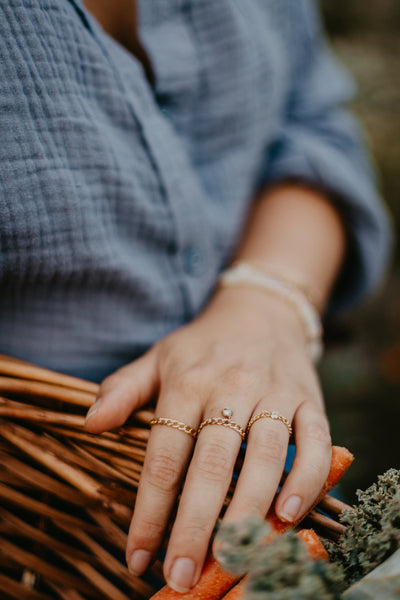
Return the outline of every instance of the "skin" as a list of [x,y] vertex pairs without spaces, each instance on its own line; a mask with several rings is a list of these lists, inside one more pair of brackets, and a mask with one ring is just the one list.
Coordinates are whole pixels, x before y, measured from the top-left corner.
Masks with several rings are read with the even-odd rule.
[[[303,326],[294,308],[276,295],[248,286],[218,289],[205,310],[193,321],[156,343],[144,356],[114,373],[102,383],[98,400],[87,421],[87,430],[98,433],[122,425],[131,413],[158,394],[156,415],[178,420],[197,428],[203,419],[220,415],[221,408],[228,406],[233,410],[235,421],[245,427],[252,415],[264,410],[276,410],[293,424],[297,450],[294,465],[278,497],[277,514],[290,522],[306,512],[318,495],[329,470],[331,451],[329,428],[316,372],[308,357]],[[169,585],[178,591],[185,591],[198,581],[213,530],[226,495],[241,442],[240,436],[229,428],[214,426],[205,427],[196,442],[186,434],[167,427],[157,426],[152,428],[128,539],[127,562],[133,573],[142,574],[156,554],[178,494],[182,492],[164,563],[164,574]],[[344,252],[345,236],[338,214],[323,196],[309,190],[284,185],[264,193],[257,203],[238,258],[257,261],[276,272],[294,274],[319,292],[321,305],[326,301]],[[285,425],[268,419],[259,419],[250,430],[245,459],[232,501],[225,515],[225,520],[236,520],[250,514],[265,516],[272,501],[282,473],[289,437]]]
[[[234,421],[245,427],[252,416],[263,410],[276,410],[293,424],[296,449],[294,465],[278,497],[276,508],[278,516],[290,522],[307,512],[321,489],[329,470],[331,451],[330,434],[317,374],[308,357],[304,327],[294,307],[278,296],[250,285],[241,285],[228,288],[218,288],[205,309],[191,322],[159,341],[142,357],[114,373],[101,384],[98,401],[89,412],[86,426],[89,432],[98,433],[121,426],[131,413],[157,396],[156,416],[175,419],[197,428],[203,419],[221,416],[221,408],[233,409]],[[186,434],[168,427],[154,426],[151,432],[128,539],[126,555],[130,570],[139,575],[145,571],[159,549],[177,497],[181,493],[178,509],[170,534],[164,565],[164,574],[169,586],[180,592],[187,591],[199,578],[213,531],[229,487],[241,440],[236,431],[220,426],[206,426],[196,442]],[[343,260],[346,242],[345,231],[338,211],[326,194],[295,184],[283,183],[261,193],[255,200],[236,258],[296,281],[312,294],[318,308],[322,313]],[[250,429],[244,462],[233,497],[223,519],[233,521],[248,515],[265,516],[276,492],[283,470],[289,438],[287,429],[281,422],[261,418]],[[134,20],[134,3],[130,0],[94,2],[87,0],[87,6],[110,34],[124,44],[127,10]]]

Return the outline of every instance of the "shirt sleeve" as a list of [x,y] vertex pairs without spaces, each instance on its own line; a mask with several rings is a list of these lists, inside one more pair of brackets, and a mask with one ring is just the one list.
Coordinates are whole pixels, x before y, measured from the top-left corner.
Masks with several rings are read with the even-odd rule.
[[350,308],[374,290],[381,281],[387,264],[391,246],[391,226],[389,217],[377,191],[374,171],[357,121],[347,111],[345,106],[354,94],[354,84],[328,47],[321,25],[320,17],[313,0],[293,0],[289,28],[286,34],[289,40],[289,93],[279,134],[267,151],[262,180],[263,185],[290,179],[299,180],[325,191],[336,205],[342,215],[348,231],[348,244],[346,257],[327,310],[328,315]]

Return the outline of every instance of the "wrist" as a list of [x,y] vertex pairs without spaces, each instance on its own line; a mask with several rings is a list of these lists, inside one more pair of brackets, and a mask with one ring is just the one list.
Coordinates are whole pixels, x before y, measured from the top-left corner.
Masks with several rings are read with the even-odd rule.
[[308,350],[310,357],[313,362],[317,362],[322,354],[322,327],[320,318],[317,310],[302,288],[292,282],[281,276],[258,269],[252,265],[244,262],[240,262],[220,274],[219,282],[222,287],[250,287],[274,297],[280,301],[283,305],[289,305],[293,312],[297,313],[298,320],[302,323],[303,329],[306,337]]
[[255,287],[242,285],[244,286],[219,286],[212,298],[205,311],[206,315],[212,312],[219,324],[225,320],[235,324],[245,334],[253,332],[276,339],[282,338],[285,343],[307,349],[307,340],[302,322],[293,306],[273,294],[269,294],[262,290]]
[[244,258],[234,262],[231,266],[232,267],[238,264],[246,264],[251,268],[264,274],[280,280],[283,284],[296,289],[303,294],[316,310],[318,313],[322,312],[323,301],[321,292],[316,286],[311,284],[307,277],[303,274],[296,273],[286,265],[281,264],[275,260],[274,262],[266,261],[262,261],[258,259],[248,259]]

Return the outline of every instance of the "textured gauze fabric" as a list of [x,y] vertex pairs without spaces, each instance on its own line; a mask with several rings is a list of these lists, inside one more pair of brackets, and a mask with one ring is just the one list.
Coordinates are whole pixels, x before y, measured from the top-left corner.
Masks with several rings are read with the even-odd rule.
[[140,62],[106,34],[78,0],[9,0],[0,5],[0,351],[77,375],[98,380],[121,365],[140,355],[156,340],[194,317],[212,294],[218,274],[230,260],[255,192],[268,183],[294,178],[327,190],[345,215],[350,239],[345,265],[328,310],[335,312],[355,304],[376,286],[383,273],[389,249],[390,230],[388,218],[378,196],[356,124],[342,106],[353,94],[353,85],[326,45],[315,3],[305,0],[139,0],[140,36],[150,58],[156,78],[151,88]]

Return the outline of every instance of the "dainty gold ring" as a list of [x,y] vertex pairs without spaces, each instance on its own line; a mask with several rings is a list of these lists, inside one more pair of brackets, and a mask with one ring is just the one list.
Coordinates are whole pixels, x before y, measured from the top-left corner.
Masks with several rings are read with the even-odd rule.
[[230,428],[238,433],[244,442],[246,436],[246,432],[242,426],[232,420],[233,412],[231,409],[226,408],[221,410],[222,417],[213,417],[203,420],[200,425],[197,431],[197,437],[200,433],[206,426],[213,425],[219,425]]
[[264,418],[268,418],[282,422],[287,428],[290,436],[292,435],[293,429],[288,419],[275,411],[262,411],[251,418],[248,424],[246,429],[246,433],[248,434],[253,424],[260,419]]
[[161,417],[157,418],[153,418],[150,422],[150,426],[157,425],[162,425],[170,427],[183,432],[187,434],[196,439],[197,435],[197,430],[182,422],[172,419]]

